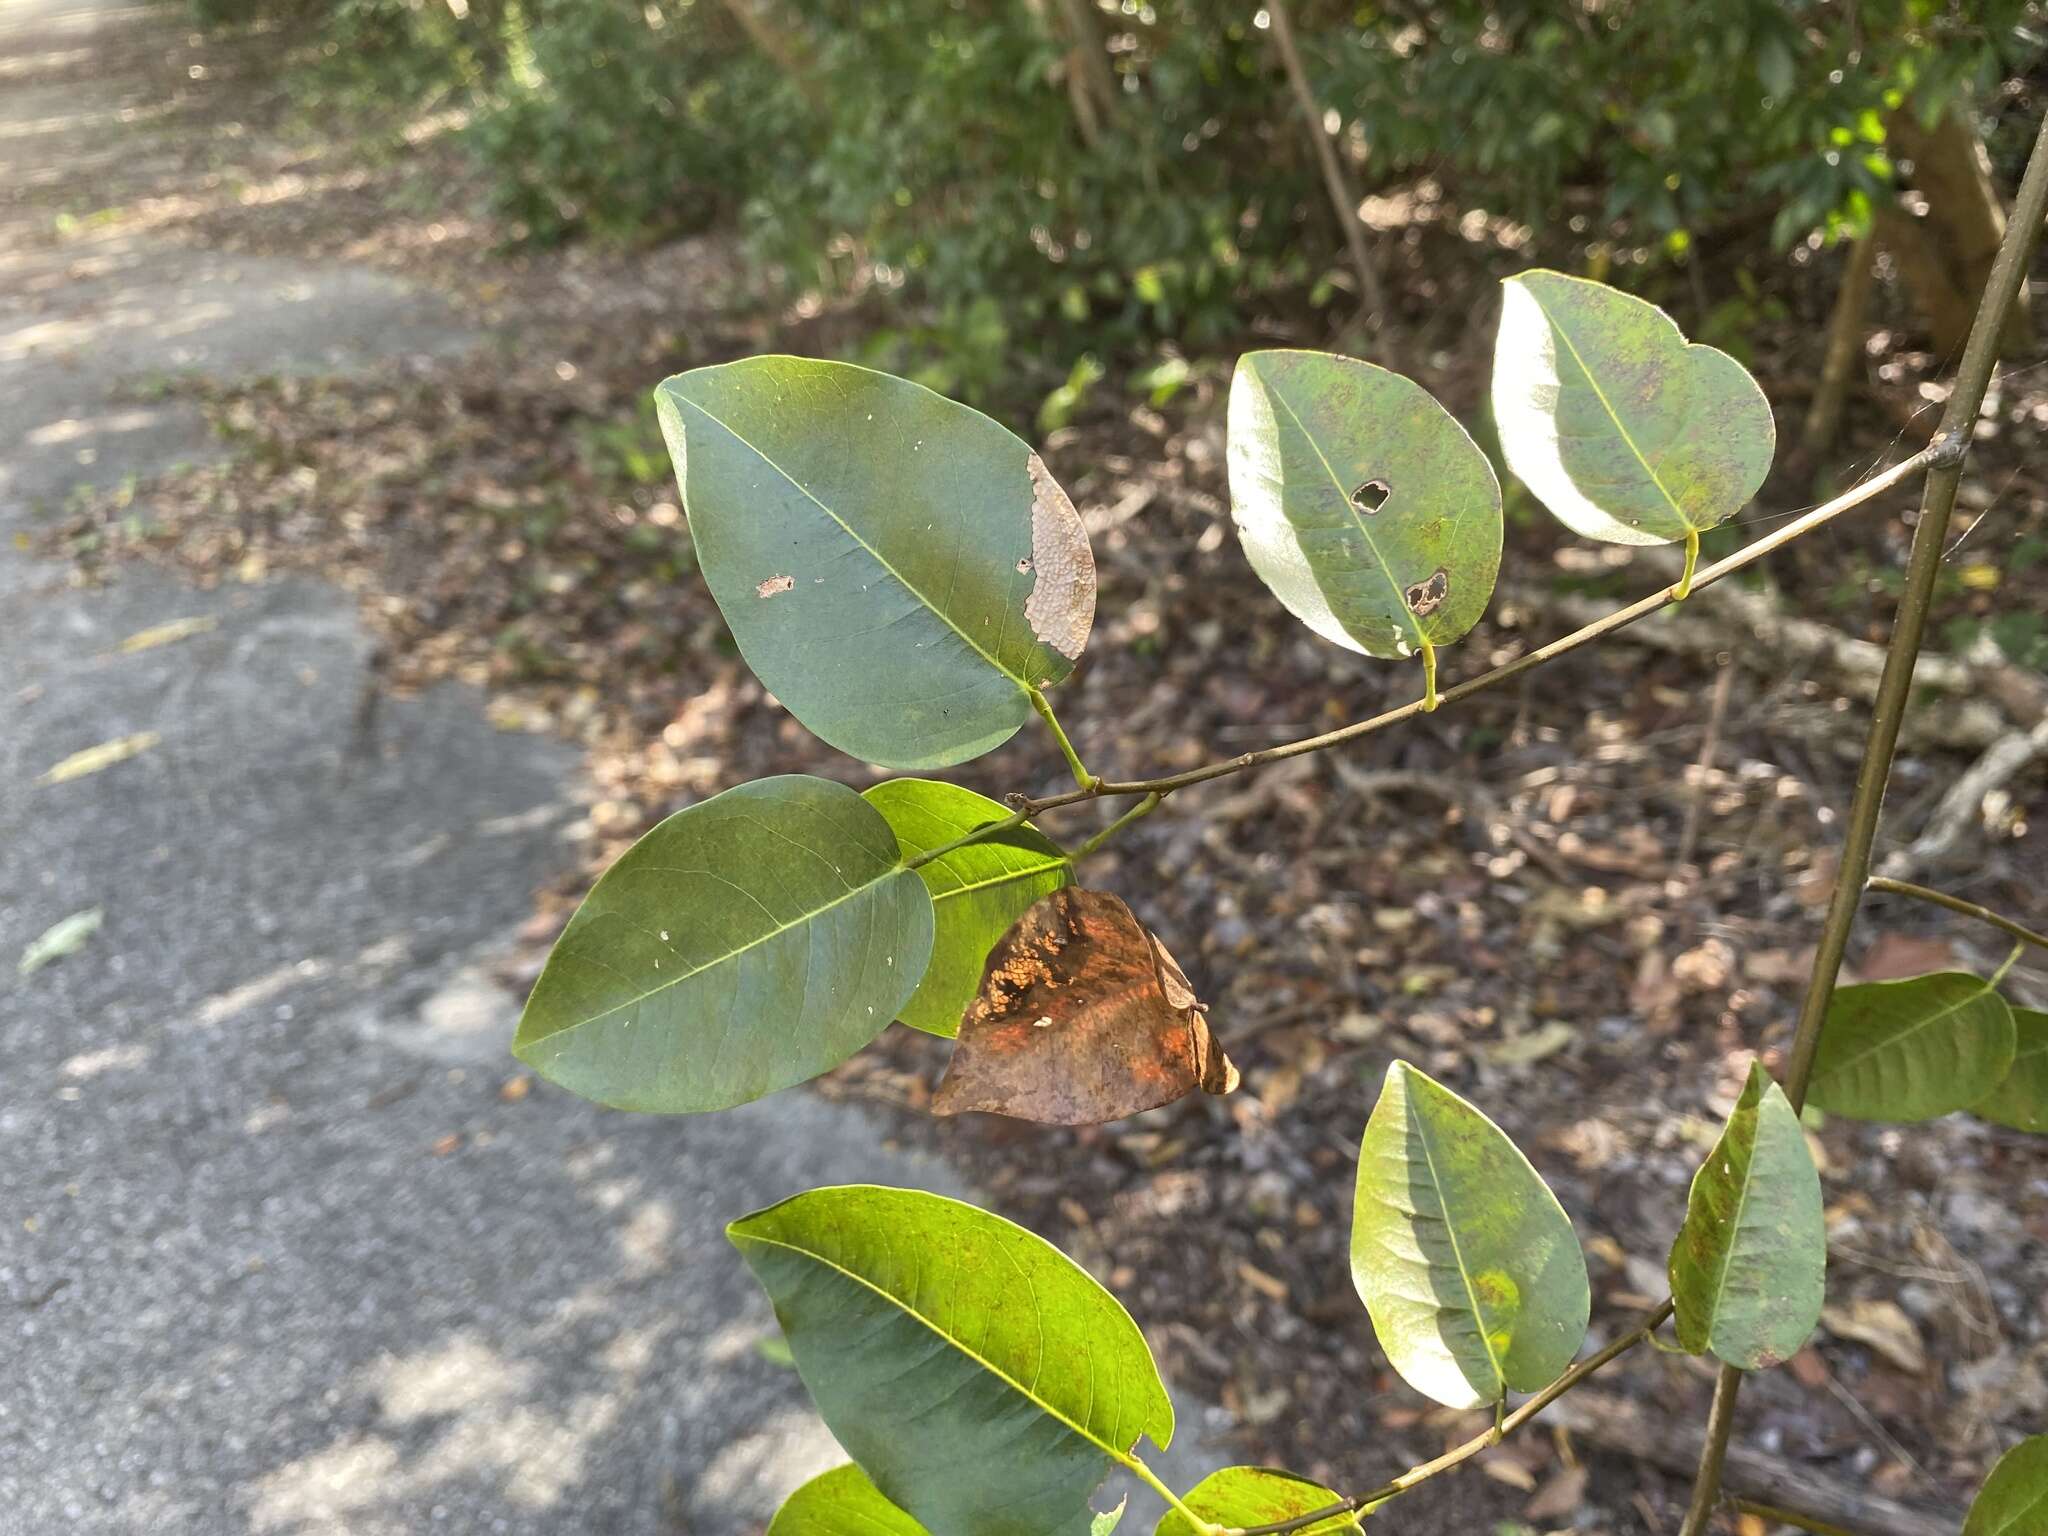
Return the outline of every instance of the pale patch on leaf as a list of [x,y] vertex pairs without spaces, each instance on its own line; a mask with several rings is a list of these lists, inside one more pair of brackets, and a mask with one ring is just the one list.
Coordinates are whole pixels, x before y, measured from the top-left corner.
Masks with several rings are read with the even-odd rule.
[[1026,617],[1036,637],[1070,660],[1079,659],[1092,626],[1097,594],[1097,578],[1086,530],[1069,497],[1035,453],[1028,457],[1028,470],[1033,491],[1029,569],[1036,579],[1025,606]]
[[1583,537],[1638,545],[1676,541],[1715,526],[1745,506],[1769,471],[1775,444],[1773,413],[1753,378],[1728,354],[1687,340],[1676,324],[1655,305],[1599,283],[1538,269],[1505,281],[1492,384],[1494,410],[1508,466],[1561,522]]

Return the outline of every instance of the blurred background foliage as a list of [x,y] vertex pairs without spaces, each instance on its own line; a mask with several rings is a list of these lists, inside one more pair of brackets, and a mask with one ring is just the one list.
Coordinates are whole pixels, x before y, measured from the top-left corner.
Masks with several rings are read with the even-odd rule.
[[[1195,353],[1291,308],[1356,305],[1359,283],[1263,8],[1230,0],[191,0],[208,24],[276,26],[296,40],[303,100],[316,112],[454,112],[497,205],[526,240],[644,240],[736,223],[760,264],[795,292],[892,295],[892,324],[871,334],[868,359],[975,399],[1024,383],[1085,394],[1097,357],[1155,364],[1160,339]],[[2023,0],[1427,0],[1385,5],[1292,0],[1305,78],[1385,263],[1420,215],[1481,224],[1523,264],[1542,260],[1649,290],[1680,280],[1701,253],[1810,251],[1883,233],[1937,347],[1952,346],[1998,214],[1983,167],[2022,150],[2016,125],[2044,47],[2039,6]],[[1738,333],[1763,299],[1725,277],[1705,330]],[[1392,284],[1411,307],[1429,285]]]

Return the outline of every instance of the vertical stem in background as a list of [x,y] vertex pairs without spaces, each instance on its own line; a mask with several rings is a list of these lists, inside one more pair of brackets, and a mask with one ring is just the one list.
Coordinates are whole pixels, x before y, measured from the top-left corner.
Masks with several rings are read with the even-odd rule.
[[806,48],[798,38],[786,31],[768,15],[761,0],[722,0],[723,6],[745,32],[760,52],[778,67],[814,110],[822,113],[827,105],[826,97]]
[[1068,91],[1084,141],[1093,147],[1109,127],[1116,109],[1118,92],[1115,76],[1111,69],[1092,0],[1059,0],[1064,30],[1069,34],[1068,67]]
[[1864,327],[1878,244],[1875,227],[1853,242],[1831,316],[1821,377],[1803,425],[1798,454],[1806,462],[1817,463],[1835,441],[1865,334]]
[[[2043,120],[1940,424],[1909,556],[1906,580],[1887,651],[1847,825],[1840,867],[1825,918],[1784,1081],[1785,1092],[1795,1110],[1803,1104],[1826,1012],[1870,870],[1872,850],[1964,461],[1997,356],[2001,331],[2021,289],[2048,210],[2048,117]],[[1701,1536],[1716,1504],[1742,1373],[1725,1365],[1718,1376],[1701,1463],[1680,1536]]]
[[1382,296],[1359,214],[1360,199],[1350,184],[1340,163],[1298,52],[1286,0],[1264,0],[1263,7],[1269,16],[1271,33],[1294,95],[1309,132],[1332,208],[1340,225],[1358,278],[1361,307],[1368,315],[1383,313]]

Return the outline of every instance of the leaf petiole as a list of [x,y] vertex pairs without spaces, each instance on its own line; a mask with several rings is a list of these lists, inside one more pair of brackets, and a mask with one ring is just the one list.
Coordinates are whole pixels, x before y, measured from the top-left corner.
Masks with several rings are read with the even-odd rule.
[[1148,1486],[1188,1522],[1197,1536],[1222,1536],[1225,1528],[1204,1519],[1185,1504],[1177,1494],[1151,1471],[1144,1461],[1133,1452],[1118,1457],[1124,1466]]
[[1031,703],[1052,734],[1077,785],[1082,791],[1092,793],[1099,782],[1098,778],[1088,772],[1041,689],[1034,686],[1027,690]]
[[1424,671],[1424,696],[1420,705],[1423,712],[1434,712],[1441,702],[1437,689],[1437,661],[1435,647],[1427,637],[1418,634],[1420,653]]
[[1682,601],[1690,595],[1700,552],[1700,536],[1698,530],[1689,528],[1686,535],[1684,567],[1680,580],[1671,591],[1671,602]]

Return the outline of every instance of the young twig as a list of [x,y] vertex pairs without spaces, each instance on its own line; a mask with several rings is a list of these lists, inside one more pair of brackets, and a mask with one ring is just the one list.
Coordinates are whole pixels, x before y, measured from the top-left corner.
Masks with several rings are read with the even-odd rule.
[[1433,1460],[1414,1467],[1380,1487],[1289,1519],[1250,1527],[1226,1529],[1223,1536],[1284,1536],[1344,1514],[1367,1511],[1495,1446],[1608,1363],[1649,1339],[1673,1313],[1673,1303],[1668,1299],[1638,1322],[1632,1330],[1568,1369],[1529,1400],[1497,1420],[1497,1424]]
[[1983,921],[2028,944],[2048,950],[2048,937],[2028,929],[2011,919],[1983,906],[1925,886],[1881,876],[1872,876],[1864,887],[1871,892],[1904,896],[1943,907],[1954,912]]

